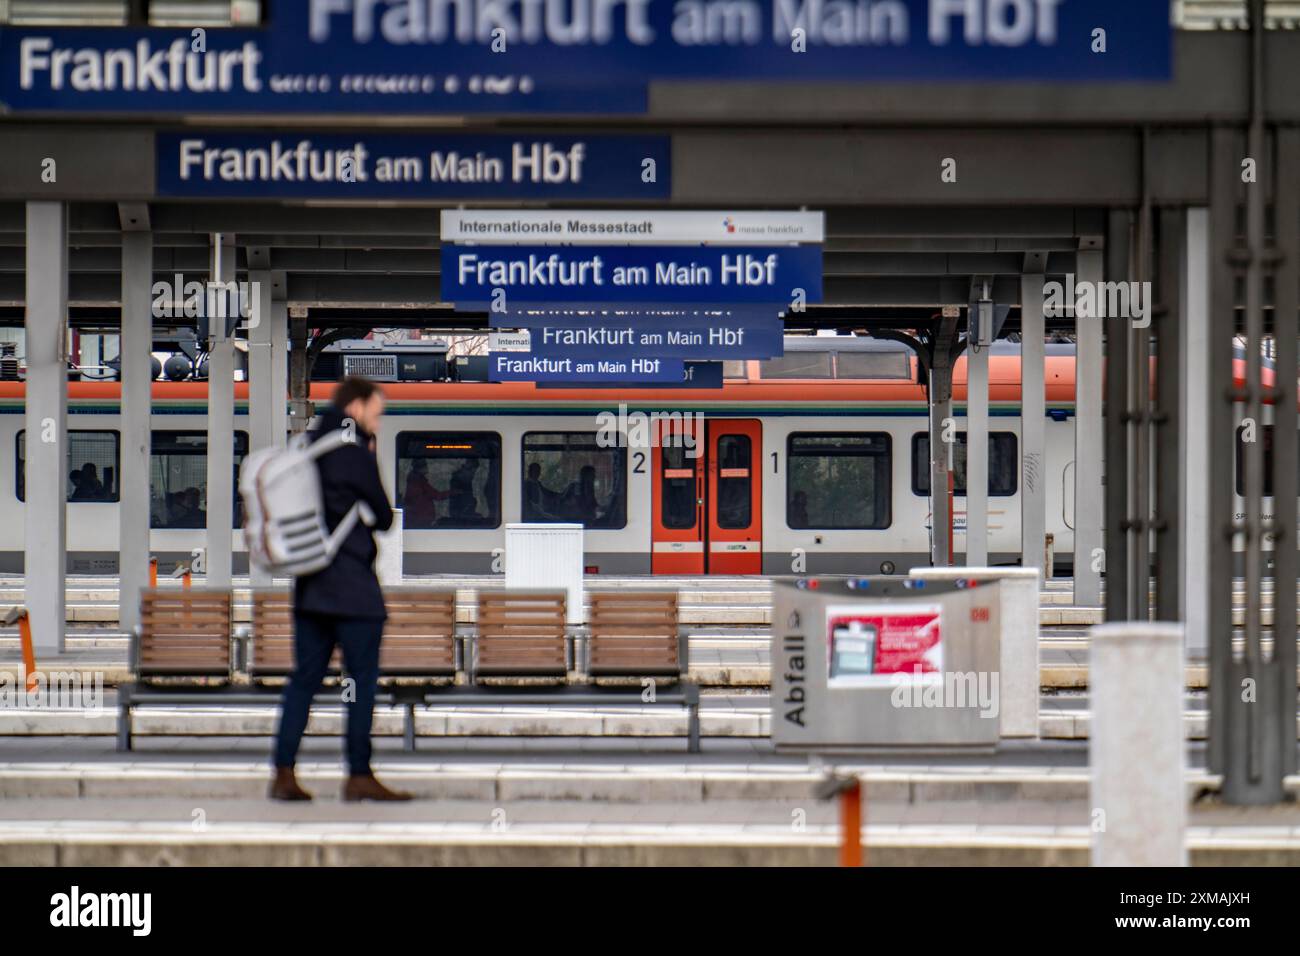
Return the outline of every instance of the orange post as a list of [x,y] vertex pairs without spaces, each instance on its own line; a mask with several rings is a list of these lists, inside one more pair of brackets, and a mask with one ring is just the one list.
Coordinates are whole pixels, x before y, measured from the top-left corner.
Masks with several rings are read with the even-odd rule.
[[37,689],[36,669],[30,623],[27,613],[24,609],[17,620],[20,636],[20,641],[24,667],[26,674],[26,688],[29,693]]
[[860,784],[856,779],[840,792],[841,829],[840,866],[845,867],[861,867],[863,863],[863,855],[861,841],[862,813],[862,800]]
[[151,589],[157,589],[157,557],[151,557],[149,563],[149,580]]
[[190,589],[192,581],[192,574],[188,567],[184,571],[182,577],[182,587],[187,590]]

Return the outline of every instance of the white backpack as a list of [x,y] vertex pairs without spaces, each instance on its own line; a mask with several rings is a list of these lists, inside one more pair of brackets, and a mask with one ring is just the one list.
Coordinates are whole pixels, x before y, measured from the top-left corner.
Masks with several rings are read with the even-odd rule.
[[299,576],[314,573],[327,567],[359,519],[371,527],[376,519],[367,504],[359,501],[352,507],[331,534],[327,526],[316,459],[352,441],[348,433],[341,429],[330,432],[312,443],[306,433],[294,436],[284,448],[262,448],[244,460],[239,485],[244,517],[244,539],[252,566],[277,576]]

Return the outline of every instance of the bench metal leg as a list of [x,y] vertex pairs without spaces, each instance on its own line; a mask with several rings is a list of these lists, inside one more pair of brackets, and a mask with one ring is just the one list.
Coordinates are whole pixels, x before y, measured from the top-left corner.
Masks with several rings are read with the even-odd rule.
[[695,701],[688,703],[688,752],[693,753],[701,753],[699,701]]
[[406,704],[404,722],[404,749],[408,752],[415,752],[416,748],[415,737],[415,704],[412,702]]
[[116,748],[118,752],[126,752],[132,750],[131,729],[131,704],[123,701],[119,706],[117,726],[117,737]]

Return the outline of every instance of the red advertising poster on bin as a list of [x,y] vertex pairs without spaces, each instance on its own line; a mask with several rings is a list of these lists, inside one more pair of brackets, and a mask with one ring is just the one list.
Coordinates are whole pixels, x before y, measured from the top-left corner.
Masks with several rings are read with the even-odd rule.
[[827,608],[828,687],[897,686],[902,675],[921,682],[941,680],[943,668],[943,649],[940,604],[909,604],[832,606]]

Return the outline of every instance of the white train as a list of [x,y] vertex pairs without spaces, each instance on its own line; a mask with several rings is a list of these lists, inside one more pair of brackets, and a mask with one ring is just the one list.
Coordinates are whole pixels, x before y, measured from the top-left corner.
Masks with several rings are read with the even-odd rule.
[[[857,337],[790,339],[784,358],[727,364],[724,385],[716,389],[555,389],[481,382],[391,383],[379,450],[381,471],[404,518],[404,565],[407,573],[487,573],[497,570],[507,522],[576,521],[585,524],[585,562],[590,573],[752,574],[901,572],[929,562],[930,517],[926,396],[916,381],[916,361],[900,346]],[[151,477],[151,546],[164,572],[206,544],[206,385],[157,381],[153,394]],[[113,572],[117,566],[120,455],[117,383],[70,384],[67,543],[70,572]],[[1016,346],[999,345],[990,360],[990,561],[1018,563],[1020,547],[1020,358]],[[1073,346],[1048,346],[1046,448],[1047,531],[1053,538],[1059,569],[1069,563],[1073,541]],[[0,469],[0,571],[19,572],[23,555],[23,385],[0,382],[0,444],[15,450],[11,467]],[[956,370],[955,550],[964,551],[964,361]],[[236,390],[236,468],[248,448],[246,385]],[[609,422],[619,421],[634,439],[630,447],[609,446]],[[639,442],[642,435],[689,435],[696,452],[671,441]],[[238,527],[233,530],[236,571],[247,568]],[[328,401],[329,383],[313,385],[314,400]],[[668,417],[645,428],[654,413]]]

